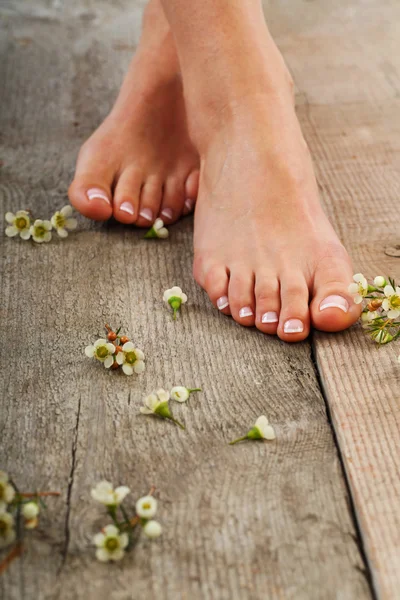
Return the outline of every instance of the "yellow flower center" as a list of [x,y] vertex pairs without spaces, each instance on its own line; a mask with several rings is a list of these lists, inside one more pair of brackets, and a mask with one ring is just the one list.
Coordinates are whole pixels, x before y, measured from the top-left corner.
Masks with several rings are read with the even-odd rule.
[[60,213],[56,213],[55,218],[56,227],[58,228],[62,228],[65,226],[66,220],[64,216]]
[[99,346],[96,350],[96,356],[100,359],[102,359],[107,357],[109,353],[107,348],[105,347],[107,346]]
[[132,351],[125,353],[125,362],[132,365],[133,364],[136,362],[137,358],[134,352]]
[[44,237],[45,233],[46,233],[46,229],[41,225],[35,227],[35,236],[38,237]]
[[22,230],[26,229],[28,226],[29,225],[28,220],[26,217],[20,216],[15,219],[15,227],[16,225],[17,229]]
[[117,538],[113,537],[112,538],[108,538],[105,543],[105,546],[108,551],[112,552],[119,548],[119,541]]
[[143,506],[143,509],[147,510],[151,508],[151,504],[148,502],[147,503],[143,503],[142,508]]
[[390,299],[390,303],[393,308],[396,309],[400,308],[400,296],[396,295],[393,295]]

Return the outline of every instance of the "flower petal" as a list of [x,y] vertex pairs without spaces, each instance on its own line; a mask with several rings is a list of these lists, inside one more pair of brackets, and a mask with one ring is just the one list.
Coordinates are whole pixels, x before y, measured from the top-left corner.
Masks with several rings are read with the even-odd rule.
[[129,376],[133,374],[134,370],[132,366],[126,363],[125,362],[122,366],[122,369],[125,374]]
[[111,367],[114,361],[113,357],[108,355],[104,361],[104,367],[108,369]]
[[134,350],[134,344],[130,341],[128,341],[122,346],[122,350],[125,352],[135,351]]
[[19,232],[19,230],[14,226],[8,226],[5,231],[6,236],[11,237],[12,237],[16,236]]
[[385,296],[389,297],[395,294],[395,292],[394,288],[390,285],[386,285],[384,288],[384,292]]
[[8,212],[5,214],[5,218],[6,220],[9,224],[13,224],[15,217],[14,213]]
[[118,536],[119,532],[118,528],[114,525],[112,524],[108,524],[103,530],[106,537],[114,537]]
[[21,231],[20,230],[20,235],[21,239],[26,240],[28,240],[31,236],[30,228],[28,228]]
[[61,214],[65,217],[70,217],[72,214],[73,210],[71,205],[65,205],[60,211]]
[[95,356],[94,355],[95,347],[92,345],[85,347],[85,352],[86,356],[91,357]]
[[115,494],[118,505],[119,504],[123,501],[126,496],[126,495],[130,493],[130,488],[126,486],[120,486],[115,489]]
[[136,374],[139,374],[145,371],[145,362],[140,360],[139,360],[137,361],[136,361],[133,367],[134,370]]
[[78,223],[77,219],[73,218],[69,218],[67,219],[66,220],[65,227],[70,230],[75,230],[77,227]]
[[102,547],[106,538],[106,536],[102,533],[100,532],[95,535],[93,539],[94,543],[97,547]]
[[61,227],[60,227],[58,228],[57,229],[57,233],[61,238],[65,238],[69,235],[68,234],[67,230]]
[[104,549],[106,548],[98,548],[96,551],[96,558],[101,562],[108,562],[110,559],[109,553]]

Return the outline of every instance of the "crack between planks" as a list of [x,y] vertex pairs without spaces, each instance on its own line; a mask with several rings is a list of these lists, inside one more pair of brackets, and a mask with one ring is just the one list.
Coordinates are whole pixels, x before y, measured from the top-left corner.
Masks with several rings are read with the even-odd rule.
[[347,501],[351,518],[354,525],[356,535],[351,535],[355,542],[360,553],[361,558],[364,564],[364,570],[356,565],[355,567],[365,578],[369,587],[371,594],[373,600],[378,600],[378,595],[374,585],[371,567],[369,562],[359,521],[358,522],[357,512],[345,466],[339,442],[333,422],[325,386],[318,365],[314,335],[310,333],[310,347],[311,357],[318,386],[324,402],[327,416],[328,423],[331,429],[335,446],[337,451],[345,484],[347,495]]
[[68,483],[67,496],[67,505],[64,530],[65,534],[65,541],[62,553],[62,558],[58,573],[59,575],[65,565],[69,547],[70,537],[70,522],[71,500],[76,464],[76,458],[78,437],[81,408],[81,397],[79,397],[77,415],[71,451],[72,456],[71,467]]

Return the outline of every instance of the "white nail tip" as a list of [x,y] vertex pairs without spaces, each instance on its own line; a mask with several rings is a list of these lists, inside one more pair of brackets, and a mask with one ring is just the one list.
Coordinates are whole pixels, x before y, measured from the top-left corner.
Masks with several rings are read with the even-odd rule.
[[194,201],[191,199],[186,199],[185,203],[185,207],[190,211],[192,210],[194,205]]
[[171,209],[167,208],[168,209],[164,209],[161,213],[161,215],[165,216],[166,218],[171,219],[173,218],[173,213]]
[[286,321],[284,325],[284,332],[292,334],[293,333],[300,333],[304,331],[304,326],[302,322],[298,319],[292,319],[287,321]]
[[346,299],[341,296],[337,295],[331,295],[326,298],[321,302],[320,307],[320,311],[330,308],[337,308],[341,310],[346,313],[348,312],[349,305]]
[[153,216],[152,211],[151,211],[148,209],[143,209],[140,213],[139,212],[140,216],[146,220],[151,221],[153,221]]
[[103,192],[100,190],[94,189],[92,190],[88,190],[87,192],[87,196],[89,200],[92,200],[96,198],[105,200],[110,205],[110,201],[107,195]]
[[242,307],[239,312],[239,316],[240,318],[244,318],[248,317],[253,316],[253,312],[250,307]]
[[223,296],[217,300],[217,306],[219,310],[223,310],[225,308],[229,306],[229,300],[227,296]]
[[262,323],[266,324],[269,323],[275,323],[279,321],[279,319],[277,313],[273,311],[269,311],[269,312],[263,314],[262,317]]

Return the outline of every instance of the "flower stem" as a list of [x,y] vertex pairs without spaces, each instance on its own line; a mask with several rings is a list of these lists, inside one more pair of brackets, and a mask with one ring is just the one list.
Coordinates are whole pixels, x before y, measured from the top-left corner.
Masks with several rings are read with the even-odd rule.
[[60,492],[55,492],[49,491],[47,492],[25,493],[19,493],[19,495],[23,498],[42,497],[56,496],[56,497],[60,496]]
[[184,425],[177,420],[171,416],[172,417],[165,417],[169,419],[177,425],[182,429],[185,430],[185,429]]
[[17,558],[22,554],[23,550],[23,546],[21,542],[17,542],[11,550],[0,564],[0,574],[2,574],[8,567],[11,563],[11,562]]
[[200,388],[196,388],[190,389],[188,388],[189,393],[197,392],[201,392],[203,390]]
[[248,439],[247,433],[246,435],[237,439],[233,441],[229,442],[229,445],[233,445],[237,443],[245,440]]

